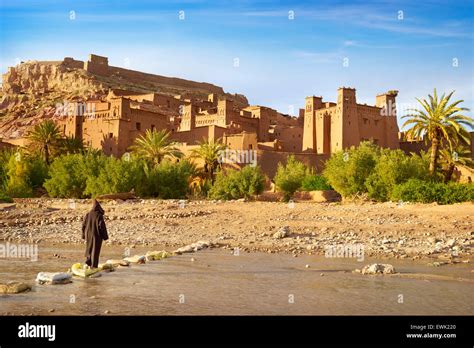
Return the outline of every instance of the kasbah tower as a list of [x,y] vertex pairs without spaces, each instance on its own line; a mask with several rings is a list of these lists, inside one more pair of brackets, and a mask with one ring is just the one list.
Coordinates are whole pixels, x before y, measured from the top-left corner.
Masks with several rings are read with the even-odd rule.
[[399,148],[398,129],[395,104],[398,91],[391,91],[377,96],[375,106],[356,103],[356,91],[352,88],[340,87],[338,91],[337,103],[323,102],[322,97],[312,96],[306,97],[304,113],[303,152],[310,152],[320,154],[330,154],[350,147],[359,145],[361,141],[370,140],[379,146],[394,149]]

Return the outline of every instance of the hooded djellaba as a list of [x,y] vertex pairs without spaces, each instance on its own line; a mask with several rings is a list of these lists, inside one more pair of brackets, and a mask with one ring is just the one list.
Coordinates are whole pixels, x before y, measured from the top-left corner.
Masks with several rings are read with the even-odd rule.
[[83,220],[82,231],[82,239],[86,239],[86,248],[85,255],[86,259],[85,264],[92,268],[97,268],[99,263],[99,257],[102,244],[102,241],[108,239],[108,235],[106,225],[104,219],[104,211],[98,201],[94,199],[92,208],[85,216]]

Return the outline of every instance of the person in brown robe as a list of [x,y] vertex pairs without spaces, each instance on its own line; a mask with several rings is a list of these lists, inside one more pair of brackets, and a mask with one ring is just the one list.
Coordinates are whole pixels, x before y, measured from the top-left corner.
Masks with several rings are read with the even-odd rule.
[[85,255],[86,259],[85,264],[92,268],[97,268],[99,263],[99,258],[102,242],[104,240],[108,240],[108,235],[104,218],[104,211],[97,200],[94,199],[92,209],[84,216],[82,227],[82,239],[86,239],[86,248]]

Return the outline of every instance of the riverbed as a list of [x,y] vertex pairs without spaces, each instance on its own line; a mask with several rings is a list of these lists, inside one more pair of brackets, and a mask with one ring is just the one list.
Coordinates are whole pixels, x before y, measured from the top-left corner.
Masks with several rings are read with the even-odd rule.
[[[428,266],[427,261],[395,260],[389,261],[403,277],[392,275],[371,276],[352,273],[353,269],[360,268],[369,263],[378,262],[388,263],[386,259],[367,258],[362,262],[349,258],[327,258],[315,255],[303,255],[296,257],[286,254],[272,254],[256,252],[245,252],[235,253],[220,248],[173,256],[167,259],[121,268],[93,279],[73,279],[73,283],[62,285],[36,285],[34,280],[38,271],[66,271],[72,262],[82,262],[83,246],[73,245],[41,245],[38,261],[0,259],[0,281],[25,281],[34,285],[31,292],[13,295],[0,295],[0,315],[35,315],[473,315],[474,283],[470,263],[464,263],[438,267]],[[123,247],[104,247],[101,260],[123,257]],[[131,250],[131,254],[139,254],[147,250],[136,248]]]

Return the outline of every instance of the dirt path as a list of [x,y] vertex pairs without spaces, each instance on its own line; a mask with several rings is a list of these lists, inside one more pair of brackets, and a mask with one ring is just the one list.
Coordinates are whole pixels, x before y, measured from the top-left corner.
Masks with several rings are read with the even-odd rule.
[[[282,252],[296,254],[324,254],[327,246],[363,244],[365,256],[374,256],[390,258],[434,258],[435,265],[456,262],[468,262],[471,257],[471,248],[474,238],[474,204],[468,203],[447,206],[412,204],[379,203],[349,204],[296,202],[293,208],[290,204],[269,202],[213,201],[136,200],[132,201],[113,201],[103,202],[110,236],[109,244],[130,247],[159,245],[172,249],[201,240],[208,240],[219,243],[225,248],[238,248],[242,251]],[[15,242],[81,243],[80,230],[82,217],[89,208],[89,200],[27,199],[17,200],[15,204],[0,204],[0,240]],[[284,226],[288,226],[289,236],[277,239],[274,234]]]

